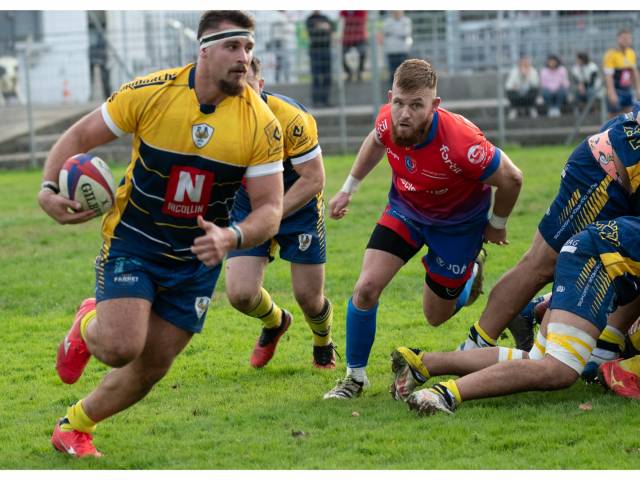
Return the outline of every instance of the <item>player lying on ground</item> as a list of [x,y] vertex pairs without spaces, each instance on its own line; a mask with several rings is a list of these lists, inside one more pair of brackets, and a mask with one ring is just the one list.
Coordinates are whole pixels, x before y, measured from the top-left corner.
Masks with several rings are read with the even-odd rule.
[[[445,322],[463,307],[472,303],[480,294],[484,253],[481,249],[483,240],[500,245],[507,244],[506,222],[520,193],[522,175],[505,153],[493,146],[476,126],[463,117],[439,107],[441,99],[436,95],[437,76],[430,64],[422,60],[411,59],[402,63],[395,73],[392,90],[388,92],[389,103],[380,109],[374,128],[364,141],[345,184],[330,202],[330,216],[335,219],[343,218],[357,186],[386,154],[393,173],[388,205],[375,227],[366,249],[359,278],[347,306],[346,333],[347,376],[323,397],[345,399],[358,396],[368,384],[365,370],[375,336],[378,301],[383,291],[399,270],[427,244],[429,251],[422,259],[426,272],[423,293],[423,311],[429,325],[437,326]],[[493,213],[489,219],[492,186],[496,187]]]
[[[201,331],[221,267],[221,261],[228,251],[260,244],[275,234],[282,214],[282,144],[279,124],[263,100],[246,84],[245,77],[252,57],[254,22],[248,15],[238,11],[212,11],[202,15],[198,31],[200,46],[197,64],[157,72],[125,85],[101,107],[72,126],[53,147],[44,166],[44,179],[54,181],[64,160],[77,152],[88,151],[127,132],[134,134],[131,162],[116,193],[116,202],[101,224],[104,242],[96,263],[96,297],[83,301],[70,330],[59,347],[56,368],[64,383],[77,382],[91,356],[114,368],[90,394],[70,407],[56,426],[51,440],[56,449],[73,456],[100,456],[91,439],[97,423],[139,402],[165,374],[194,334]],[[61,224],[88,220],[87,212],[67,213],[72,203],[46,189],[38,194],[42,209]],[[244,176],[253,211],[241,224],[229,226],[228,208]]]
[[[640,318],[638,318],[626,332],[625,328],[626,314],[609,314],[607,325],[598,339],[592,354],[581,375],[584,380],[590,382],[597,381],[598,367],[604,363],[620,358],[627,359],[640,353]],[[552,295],[550,292],[532,300],[519,315],[518,324],[526,325],[526,332],[524,346],[516,344],[516,348],[529,351],[533,345],[533,338],[534,331],[531,326],[540,324],[551,300]],[[634,313],[629,310],[625,310],[630,316]]]
[[[622,217],[615,220],[594,223],[567,241],[561,250],[558,259],[551,303],[531,352],[503,347],[497,347],[440,353],[430,353],[404,347],[397,348],[392,354],[392,368],[395,378],[390,390],[394,398],[407,401],[410,408],[422,414],[432,414],[438,412],[453,413],[462,401],[505,395],[532,390],[555,390],[569,387],[577,380],[590,356],[599,335],[606,325],[607,313],[617,306],[621,309],[637,310],[640,300],[637,289],[640,285],[640,220],[636,217]],[[441,382],[423,390],[413,391],[431,376],[458,375],[459,379]]]
[[[507,326],[523,309],[539,290],[552,281],[558,254],[561,248],[568,239],[596,220],[607,220],[637,213],[632,196],[636,194],[640,185],[635,172],[640,165],[640,104],[636,104],[633,112],[618,117],[606,123],[599,134],[588,137],[571,154],[562,172],[559,192],[539,224],[530,248],[516,266],[504,274],[490,292],[486,306],[480,318],[471,328],[467,340],[459,347],[463,349],[494,346],[498,337]],[[531,326],[520,326],[512,331],[518,344],[526,348],[532,339]],[[625,318],[618,322],[628,324],[629,319]]]
[[[230,252],[226,265],[226,290],[230,303],[241,312],[261,320],[263,329],[251,355],[250,364],[257,368],[264,367],[272,358],[279,340],[292,323],[292,315],[277,305],[262,285],[267,264],[273,260],[279,246],[281,258],[291,263],[291,278],[294,295],[313,334],[313,365],[318,368],[335,368],[335,357],[331,334],[333,311],[331,303],[324,295],[324,284],[326,253],[323,189],[325,180],[323,160],[319,144],[315,119],[302,105],[290,98],[264,91],[260,62],[254,56],[247,77],[247,82],[263,99],[275,115],[283,129],[284,155],[284,184],[283,217],[276,236],[253,248]],[[241,222],[252,210],[245,188],[241,187],[237,192],[231,216],[233,222]]]

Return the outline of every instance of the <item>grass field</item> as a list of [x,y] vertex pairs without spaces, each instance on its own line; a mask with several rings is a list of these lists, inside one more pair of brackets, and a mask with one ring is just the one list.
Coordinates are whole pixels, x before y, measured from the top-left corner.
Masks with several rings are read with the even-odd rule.
[[[48,441],[53,427],[68,405],[89,392],[108,369],[93,359],[80,381],[72,386],[62,384],[54,369],[56,349],[81,299],[93,295],[93,262],[100,243],[98,221],[76,226],[58,226],[39,209],[35,199],[40,179],[40,172],[0,172],[0,342],[2,349],[0,384],[0,469],[574,469],[640,469],[640,438],[638,434],[638,403],[603,393],[602,388],[578,383],[568,390],[548,393],[530,393],[463,404],[454,416],[419,418],[387,394],[390,377],[389,353],[400,344],[434,350],[453,349],[465,336],[470,324],[478,318],[487,296],[437,329],[426,326],[421,309],[423,270],[418,258],[411,260],[382,296],[378,319],[378,331],[367,371],[373,386],[363,398],[348,402],[322,401],[322,396],[344,372],[345,306],[357,277],[367,239],[387,199],[389,170],[384,162],[372,173],[355,196],[349,216],[340,222],[328,220],[327,294],[335,306],[334,338],[343,356],[336,371],[315,371],[311,366],[311,335],[291,294],[288,264],[278,260],[268,268],[266,286],[276,301],[293,312],[295,320],[272,362],[264,370],[252,370],[247,361],[260,328],[258,322],[231,309],[224,295],[224,279],[218,284],[203,333],[195,337],[165,378],[140,404],[100,424],[95,437],[96,446],[106,455],[101,459],[73,460],[55,452]],[[524,190],[509,224],[509,247],[490,246],[485,291],[525,252],[538,221],[557,189],[560,171],[569,151],[566,147],[506,149],[525,174]],[[339,188],[350,167],[352,157],[326,157],[328,198]],[[583,412],[578,405],[591,402],[593,409]]]

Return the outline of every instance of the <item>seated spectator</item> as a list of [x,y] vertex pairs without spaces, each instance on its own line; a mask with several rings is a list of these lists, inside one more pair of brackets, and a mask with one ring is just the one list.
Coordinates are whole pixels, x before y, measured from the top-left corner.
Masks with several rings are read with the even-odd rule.
[[589,55],[585,52],[578,52],[576,55],[576,62],[572,68],[571,72],[575,85],[575,93],[576,103],[581,106],[586,105],[591,98],[598,94],[602,86],[602,80],[598,66],[594,62],[590,60]]
[[539,82],[539,78],[537,70],[532,66],[528,57],[522,56],[517,65],[512,68],[507,78],[505,86],[507,96],[511,106],[509,113],[509,119],[513,120],[520,114],[526,114],[527,110],[532,118],[537,117],[537,111],[535,107],[535,101],[538,94]]
[[570,84],[567,70],[561,63],[560,59],[555,55],[548,55],[545,67],[541,70],[540,77],[540,85],[545,105],[547,109],[547,115],[550,117],[559,117],[561,114],[561,107],[565,104]]

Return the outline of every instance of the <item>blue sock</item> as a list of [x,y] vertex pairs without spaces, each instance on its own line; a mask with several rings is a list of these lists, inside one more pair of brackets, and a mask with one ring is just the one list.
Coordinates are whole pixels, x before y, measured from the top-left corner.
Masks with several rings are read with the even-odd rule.
[[453,315],[455,315],[460,309],[464,307],[469,297],[471,290],[473,282],[474,281],[479,270],[479,268],[476,268],[477,263],[474,263],[471,275],[467,281],[463,290],[457,299]]
[[353,305],[352,298],[348,301],[346,324],[346,352],[347,366],[352,368],[365,367],[367,364],[371,349],[374,341],[376,329],[376,319],[378,304],[368,310],[360,310]]

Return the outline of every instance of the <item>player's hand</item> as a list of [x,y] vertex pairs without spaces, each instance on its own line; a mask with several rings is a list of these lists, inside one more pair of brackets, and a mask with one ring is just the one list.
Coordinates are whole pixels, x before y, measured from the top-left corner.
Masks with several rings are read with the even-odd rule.
[[352,195],[342,191],[337,192],[329,203],[329,208],[330,218],[336,219],[340,219],[344,217],[348,211],[347,207],[351,200]]
[[201,215],[197,217],[198,226],[204,231],[204,235],[196,238],[191,248],[191,252],[196,255],[199,260],[209,267],[215,266],[221,262],[228,251],[235,246],[236,238],[233,232],[226,228],[221,228],[211,222],[204,220]]
[[95,217],[96,213],[92,210],[81,211],[81,204],[76,201],[70,200],[48,189],[42,189],[38,194],[38,202],[41,208],[52,218],[57,222],[61,224],[77,224],[85,222]]
[[506,228],[502,229],[497,229],[487,223],[484,234],[484,240],[486,243],[490,243],[498,245],[508,245],[509,243],[507,239],[507,232]]

